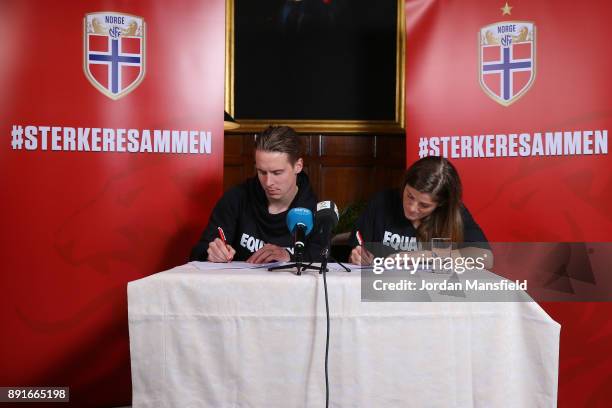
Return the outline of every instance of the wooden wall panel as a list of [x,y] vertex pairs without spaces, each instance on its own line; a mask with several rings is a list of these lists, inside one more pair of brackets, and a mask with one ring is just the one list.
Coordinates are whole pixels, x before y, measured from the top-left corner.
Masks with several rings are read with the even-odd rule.
[[241,156],[244,152],[244,141],[245,137],[241,135],[225,135],[224,140],[224,152],[226,163],[229,157]]
[[[402,168],[405,168],[406,157],[405,140],[403,136],[401,137],[402,141],[398,141],[398,137],[385,135],[386,136],[379,136],[375,139],[377,140],[376,147],[377,158],[383,160],[387,160],[396,165],[401,164]],[[397,148],[402,145],[402,149]]]
[[[348,204],[358,201],[367,201],[375,192],[400,185],[405,167],[405,136],[401,135],[301,135],[304,152],[305,170],[309,175],[313,188],[319,199],[330,199],[342,208]],[[254,175],[253,134],[225,134],[224,188],[227,189]]]
[[375,158],[375,151],[376,137],[365,135],[363,136],[320,136],[321,157],[337,156],[342,157]]
[[223,179],[224,183],[224,191],[226,191],[230,188],[240,183],[250,176],[250,175],[245,174],[245,170],[243,166],[232,166],[224,165],[224,175]]
[[370,167],[345,166],[321,166],[319,184],[319,190],[318,195],[321,200],[329,199],[333,201],[342,209],[352,202],[370,197],[376,188],[374,180],[374,174]]

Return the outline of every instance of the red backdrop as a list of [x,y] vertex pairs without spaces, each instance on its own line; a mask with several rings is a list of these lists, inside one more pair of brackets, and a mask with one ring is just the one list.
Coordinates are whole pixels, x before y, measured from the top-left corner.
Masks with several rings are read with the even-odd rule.
[[[522,0],[509,1],[510,14],[501,15],[505,1],[487,2],[476,0],[446,1],[424,0],[407,0],[406,108],[408,164],[418,159],[422,139],[430,143],[432,137],[455,136],[530,134],[561,131],[609,130],[612,124],[612,78],[612,46],[609,40],[609,19],[612,9],[608,1],[601,0],[579,3],[569,1],[537,2]],[[607,150],[598,154],[515,157],[453,157],[449,148],[449,155],[463,177],[465,202],[492,241],[609,241],[612,228],[612,165]],[[609,319],[612,309],[609,303],[557,303],[542,305],[562,327],[560,356],[559,407],[608,406],[612,400],[612,324]],[[487,95],[479,83],[479,29],[503,21],[527,21],[535,24],[535,80],[523,96],[507,107]]]
[[[0,151],[0,176],[3,194],[0,203],[2,265],[0,307],[2,334],[0,349],[0,386],[70,386],[73,405],[113,406],[129,404],[131,396],[126,291],[126,282],[187,262],[190,246],[195,242],[222,187],[223,137],[224,1],[180,0],[172,2],[128,1],[71,1],[53,2],[16,0],[0,2],[0,13],[3,17],[0,76],[0,130],[4,135]],[[114,101],[95,88],[84,75],[84,43],[83,20],[87,12],[120,12],[145,18],[145,76],[141,83],[128,95]],[[138,129],[145,144],[142,130],[169,130],[203,132],[206,142],[201,154],[198,145],[194,153],[151,152],[75,151],[53,150],[50,131],[47,150],[43,150],[40,129],[37,150],[16,149],[14,130],[27,125],[84,128]]]

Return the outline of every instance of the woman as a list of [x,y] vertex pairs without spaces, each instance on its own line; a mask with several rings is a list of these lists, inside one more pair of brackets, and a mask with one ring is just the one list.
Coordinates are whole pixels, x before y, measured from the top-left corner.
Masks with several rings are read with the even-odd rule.
[[493,258],[486,237],[462,202],[462,188],[459,176],[454,166],[446,158],[432,156],[423,158],[416,162],[406,171],[401,190],[388,190],[377,194],[369,203],[365,211],[360,217],[352,234],[352,250],[349,261],[354,264],[372,264],[373,254],[363,247],[364,243],[379,243],[391,252],[409,252],[412,257],[430,256],[431,252],[423,249],[428,248],[433,238],[449,238],[461,252],[454,250],[451,256],[480,257],[484,258],[484,264],[487,269],[492,268]]

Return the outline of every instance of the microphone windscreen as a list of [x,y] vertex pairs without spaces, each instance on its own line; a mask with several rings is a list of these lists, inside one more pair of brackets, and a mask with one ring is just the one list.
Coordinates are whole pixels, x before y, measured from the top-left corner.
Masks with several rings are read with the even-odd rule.
[[312,213],[309,209],[299,207],[291,209],[288,213],[286,220],[289,231],[293,233],[295,229],[298,224],[303,224],[305,227],[305,232],[307,236],[310,233],[313,227],[314,222]]
[[332,229],[338,224],[339,218],[339,214],[338,209],[335,203],[331,201],[328,200],[317,203],[317,209],[315,217],[318,225],[323,225],[325,224],[330,226],[330,229]]

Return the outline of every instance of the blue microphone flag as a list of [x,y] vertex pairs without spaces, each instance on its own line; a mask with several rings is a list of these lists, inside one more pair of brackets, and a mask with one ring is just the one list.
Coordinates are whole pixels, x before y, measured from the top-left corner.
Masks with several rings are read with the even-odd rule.
[[292,209],[288,212],[286,220],[289,231],[293,233],[297,225],[300,224],[304,225],[305,229],[305,234],[307,235],[311,232],[314,223],[313,219],[313,215],[310,210],[305,208],[298,207]]

